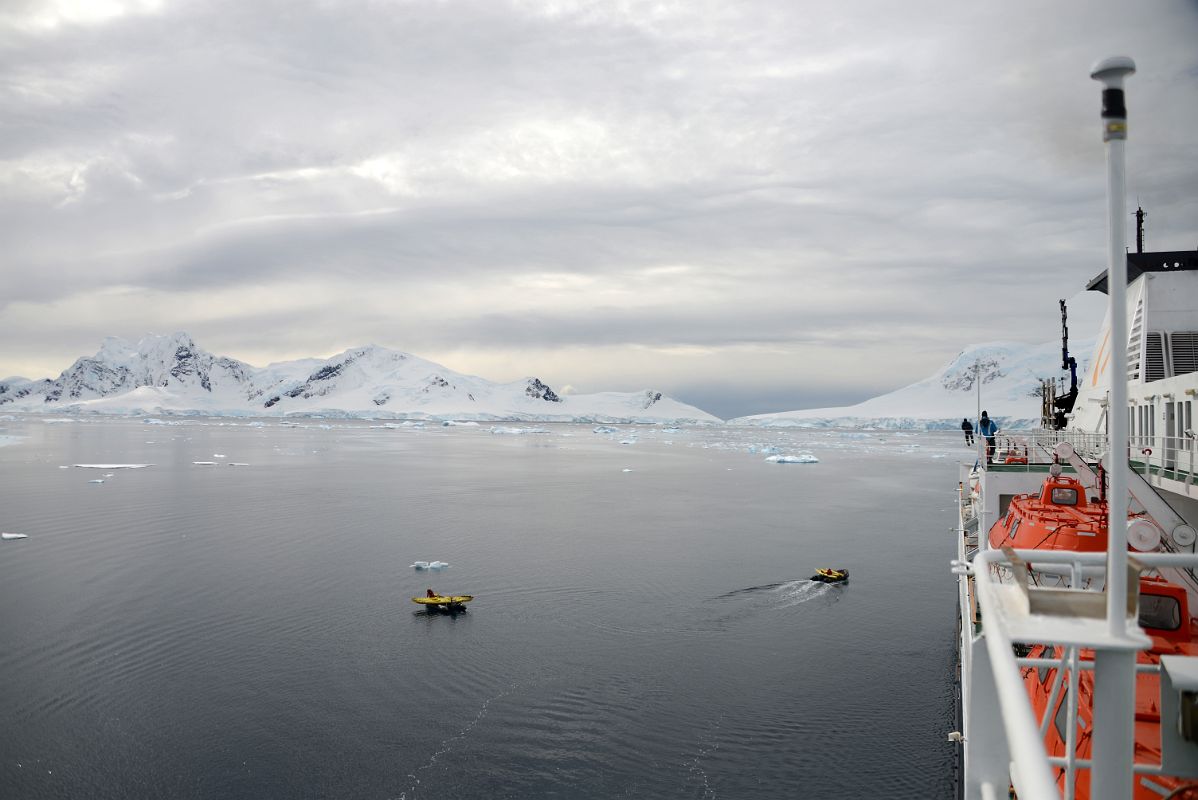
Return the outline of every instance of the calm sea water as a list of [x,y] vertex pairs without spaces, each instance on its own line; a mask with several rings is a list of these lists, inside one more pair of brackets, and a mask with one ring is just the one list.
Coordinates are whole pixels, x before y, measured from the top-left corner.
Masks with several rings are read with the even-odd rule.
[[[1,422],[0,528],[30,537],[0,543],[0,792],[3,798],[716,798],[841,797],[953,797],[953,654],[955,585],[949,572],[956,459],[966,454],[954,436],[619,427],[617,434],[595,433],[592,426],[541,426],[545,433],[498,433],[484,427],[381,429],[364,422],[305,422],[299,427],[197,420],[166,426],[131,420],[55,422],[21,418]],[[409,600],[426,590],[477,595],[465,615],[428,615]],[[852,583],[834,588],[805,580],[820,566],[848,567]],[[818,464],[768,464],[762,447],[817,456]],[[83,463],[149,463],[145,470],[60,468]],[[414,560],[451,562],[441,573],[414,572]]]

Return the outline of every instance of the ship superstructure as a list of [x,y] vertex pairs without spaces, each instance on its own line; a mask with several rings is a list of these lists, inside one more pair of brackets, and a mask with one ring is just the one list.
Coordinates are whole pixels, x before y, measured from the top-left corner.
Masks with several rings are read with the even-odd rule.
[[976,463],[962,465],[958,487],[961,511],[954,568],[959,580],[961,729],[950,736],[962,746],[961,795],[967,800],[990,798],[1198,798],[1198,624],[1189,618],[1198,595],[1195,523],[1198,519],[1198,457],[1191,417],[1198,397],[1198,253],[1125,253],[1123,147],[1128,132],[1122,80],[1135,71],[1130,59],[1118,57],[1099,62],[1091,76],[1103,83],[1103,136],[1108,156],[1109,268],[1089,285],[1110,295],[1110,307],[1090,365],[1065,407],[1044,430],[997,436],[997,452],[988,453],[981,437]]

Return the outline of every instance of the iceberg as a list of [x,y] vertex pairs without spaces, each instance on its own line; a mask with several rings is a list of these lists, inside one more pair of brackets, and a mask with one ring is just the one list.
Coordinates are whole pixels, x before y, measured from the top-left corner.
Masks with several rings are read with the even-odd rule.
[[441,561],[434,561],[430,562],[424,561],[415,561],[410,567],[418,571],[427,570],[438,570],[450,567],[449,563]]
[[7,540],[14,540],[27,538],[27,534],[4,532],[0,534],[0,539]]

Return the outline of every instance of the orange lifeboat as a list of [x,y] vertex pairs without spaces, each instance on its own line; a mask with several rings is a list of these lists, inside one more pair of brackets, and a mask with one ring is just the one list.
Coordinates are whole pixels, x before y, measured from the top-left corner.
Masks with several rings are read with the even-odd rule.
[[[1162,655],[1198,655],[1198,631],[1190,614],[1185,589],[1155,576],[1140,579],[1140,625],[1152,638],[1151,649],[1138,654],[1139,664],[1158,664]],[[1046,751],[1053,756],[1065,756],[1069,701],[1067,673],[1054,699],[1052,690],[1057,678],[1057,667],[1041,666],[1024,669],[1024,681],[1037,717],[1042,720],[1052,701],[1051,718],[1045,739]],[[1160,727],[1161,723],[1160,672],[1138,672],[1136,679],[1135,756],[1136,763],[1161,765]],[[1076,718],[1075,752],[1078,759],[1090,759],[1092,740],[1094,677],[1092,670],[1081,669],[1078,678],[1079,699]],[[1162,797],[1198,798],[1198,782],[1165,775],[1150,774],[1136,781],[1133,800],[1158,800]],[[1076,774],[1075,797],[1084,800],[1090,797],[1090,775],[1088,769],[1079,769]],[[1064,656],[1063,648],[1037,644],[1028,654],[1033,657],[1060,658]],[[1080,661],[1093,661],[1093,651],[1084,649],[1079,652]],[[1056,767],[1058,786],[1065,787],[1065,769]]]
[[1107,546],[1107,502],[1088,498],[1085,487],[1077,479],[1066,476],[1050,476],[1043,484],[1039,494],[1018,495],[1012,499],[1006,515],[998,520],[989,531],[989,546],[996,549],[1006,546],[1022,549],[1067,550],[1084,552],[1105,551]]

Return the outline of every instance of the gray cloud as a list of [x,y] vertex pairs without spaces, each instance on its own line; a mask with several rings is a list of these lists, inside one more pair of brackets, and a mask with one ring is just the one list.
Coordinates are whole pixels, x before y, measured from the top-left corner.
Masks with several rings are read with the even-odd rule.
[[[739,385],[746,409],[776,397],[779,408],[851,399],[913,381],[971,341],[1054,336],[1055,298],[1072,295],[1104,262],[1104,176],[1091,61],[1115,51],[1136,56],[1141,71],[1130,83],[1129,192],[1149,209],[1149,245],[1156,249],[1195,247],[1198,171],[1190,133],[1198,122],[1198,6],[1181,2],[1126,8],[1119,3],[1009,4],[993,8],[872,2],[845,10],[791,3],[391,2],[131,2],[105,17],[86,6],[9,3],[0,18],[0,226],[6,246],[0,277],[0,372],[55,372],[106,335],[186,328],[211,348],[269,358],[330,352],[367,341],[448,357],[462,371],[557,374],[557,381],[592,388],[654,377],[734,411]],[[820,350],[851,351],[871,363],[869,378],[820,359]],[[724,386],[716,375],[743,367],[754,377]],[[671,348],[701,349],[708,358],[669,359]]]

